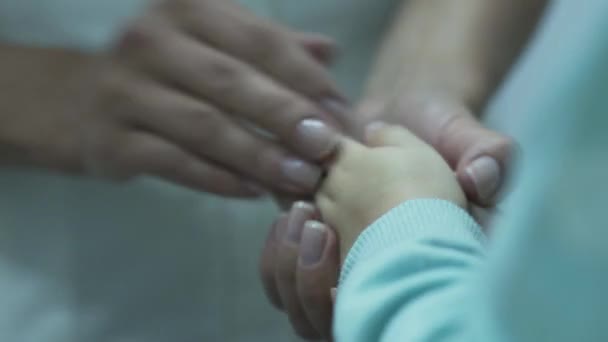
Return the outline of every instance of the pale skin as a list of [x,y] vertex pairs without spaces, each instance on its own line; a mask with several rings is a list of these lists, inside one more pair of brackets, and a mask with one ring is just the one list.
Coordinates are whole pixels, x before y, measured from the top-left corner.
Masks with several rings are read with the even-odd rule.
[[[479,121],[483,107],[489,100],[529,39],[546,5],[546,0],[489,1],[483,0],[443,1],[409,0],[395,16],[388,31],[369,80],[366,94],[356,108],[355,119],[347,123],[347,131],[359,140],[363,139],[365,127],[371,122],[380,121],[404,126],[436,150],[452,169],[468,200],[481,207],[492,207],[496,202],[512,159],[512,141],[507,137],[484,127]],[[312,227],[305,226],[304,218],[315,219],[319,214],[307,204],[297,203],[276,222],[261,257],[260,272],[268,297],[273,304],[286,312],[297,333],[303,337],[331,339],[332,301],[328,294],[337,281],[340,258],[338,239],[333,230],[324,225]],[[300,231],[297,241],[286,239],[286,230]],[[303,255],[318,255],[314,261],[305,262]]]
[[293,32],[286,28],[257,17],[232,1],[216,0],[168,0],[157,3],[132,22],[110,50],[99,54],[87,54],[75,51],[0,44],[0,90],[0,165],[24,165],[122,180],[144,175],[155,176],[193,189],[234,197],[255,197],[266,191],[296,195],[310,194],[319,181],[321,170],[318,164],[331,152],[336,142],[336,121],[331,119],[332,111],[340,107],[342,98],[322,62],[331,56],[332,43],[327,38]]
[[[108,54],[91,55],[73,51],[10,45],[0,45],[0,74],[0,164],[23,165],[115,179],[127,179],[150,174],[197,190],[235,197],[254,197],[267,190],[296,196],[311,195],[321,176],[321,163],[338,141],[331,118],[342,98],[324,67],[316,61],[327,56],[332,43],[321,37],[305,37],[252,15],[229,0],[166,0],[136,19]],[[396,17],[381,52],[366,95],[350,121],[342,122],[348,133],[361,138],[364,125],[377,119],[405,125],[439,151],[456,172],[468,198],[481,205],[492,205],[508,162],[510,140],[485,129],[476,120],[480,106],[493,92],[530,33],[545,1],[440,1],[410,0]],[[336,281],[338,267],[337,240],[331,229],[326,231],[326,245],[322,259],[313,266],[299,267],[300,244],[270,238],[261,268],[270,300],[287,311],[299,335],[309,337],[331,336],[331,302],[326,294]],[[499,162],[498,179],[485,180],[482,194],[465,171],[481,155],[490,155]],[[454,6],[461,14],[447,21],[444,13],[454,13]],[[226,94],[238,94],[238,102]],[[286,225],[277,225],[280,234]],[[308,244],[305,233],[301,245]],[[484,34],[485,40],[471,33]]]
[[454,173],[439,153],[408,130],[400,126],[392,126],[381,123],[372,123],[366,130],[365,145],[348,138],[342,138],[337,158],[316,196],[315,201],[325,224],[334,228],[339,237],[342,262],[359,235],[372,223],[397,205],[410,200],[425,198],[440,199],[452,202],[463,208],[467,208],[467,201]]

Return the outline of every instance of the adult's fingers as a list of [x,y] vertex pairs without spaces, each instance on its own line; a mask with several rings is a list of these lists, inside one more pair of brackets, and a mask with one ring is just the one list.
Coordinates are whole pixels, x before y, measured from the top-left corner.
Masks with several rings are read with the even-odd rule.
[[270,302],[279,309],[283,309],[283,306],[275,278],[275,270],[278,260],[277,261],[279,242],[279,232],[285,231],[288,219],[288,215],[284,213],[279,216],[274,222],[269,232],[261,255],[259,267],[260,274],[265,293]]
[[337,283],[339,264],[339,248],[335,232],[326,225],[316,221],[308,221],[305,225],[302,235],[297,272],[297,290],[303,309],[311,323],[323,338],[330,340],[332,336],[332,326],[333,304],[330,291]]
[[118,179],[130,178],[142,175],[157,176],[171,182],[195,189],[225,196],[236,197],[256,197],[261,194],[255,185],[243,181],[239,176],[222,169],[211,163],[204,162],[187,152],[155,135],[142,132],[130,132],[125,134],[118,140],[116,145],[107,144],[99,147],[95,153],[95,160],[89,162],[89,167],[106,176]]
[[292,32],[286,28],[254,14],[232,1],[196,1],[189,9],[183,6],[175,14],[179,22],[183,23],[186,30],[202,41],[266,73],[283,85],[312,99],[320,101],[326,98],[337,98],[341,96],[329,74],[299,43],[293,36]]
[[476,119],[466,116],[454,120],[444,128],[438,150],[448,159],[453,160],[459,181],[468,198],[475,203],[483,207],[488,207],[494,205],[507,176],[507,172],[511,162],[514,143],[511,139],[499,133],[485,128]]
[[132,95],[127,103],[137,103],[133,108],[121,108],[127,117],[121,119],[128,120],[133,124],[158,134],[205,160],[209,160],[267,188],[300,194],[313,192],[322,174],[320,168],[287,152],[274,141],[244,126],[212,106],[162,86],[154,82],[142,82],[133,90],[127,91]]
[[299,253],[299,247],[305,222],[316,219],[316,210],[311,204],[303,202],[297,202],[293,206],[290,212],[284,231],[280,232],[280,243],[278,249],[278,254],[275,278],[277,282],[277,287],[283,306],[296,333],[304,338],[311,339],[315,339],[320,337],[318,332],[308,319],[298,295],[296,278]]
[[[277,138],[288,148],[299,155],[312,160],[321,160],[332,152],[336,143],[336,131],[325,122],[326,116],[319,107],[300,95],[282,86],[255,69],[211,47],[203,45],[184,35],[162,31],[157,35],[164,35],[163,43],[154,45],[136,59],[140,61],[140,65],[163,82],[180,90],[185,91],[191,96],[204,101],[239,120],[246,120],[257,128],[267,131]],[[176,50],[180,57],[176,58]]]

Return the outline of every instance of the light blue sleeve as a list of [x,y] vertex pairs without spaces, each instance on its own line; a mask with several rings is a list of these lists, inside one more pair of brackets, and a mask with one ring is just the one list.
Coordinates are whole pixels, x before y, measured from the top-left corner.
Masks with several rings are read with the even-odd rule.
[[523,148],[521,176],[503,208],[504,216],[493,228],[492,244],[486,249],[479,228],[464,211],[448,203],[436,200],[417,200],[404,203],[373,223],[356,241],[343,267],[336,305],[334,332],[338,342],[498,341],[536,342],[608,341],[608,151],[608,32],[608,2],[599,0],[582,2],[555,1],[552,19],[547,24],[547,31],[535,44],[547,52],[532,58],[534,67],[528,70],[537,81],[534,87],[525,88],[532,96],[526,99],[521,115],[529,119],[529,125],[518,138]]
[[335,314],[335,335],[337,341],[359,342],[426,341],[482,341],[486,342],[505,341],[531,342],[544,341],[608,341],[608,235],[605,218],[607,186],[598,182],[608,171],[608,160],[596,150],[587,152],[585,159],[589,168],[563,167],[550,182],[541,185],[547,190],[527,197],[529,206],[522,207],[500,229],[511,229],[496,237],[490,253],[485,254],[484,242],[479,228],[465,212],[449,203],[437,200],[418,200],[407,202],[392,210],[368,228],[358,239],[348,255],[341,276]]
[[469,277],[471,272],[475,272],[484,256],[484,238],[479,227],[465,211],[449,202],[438,200],[415,200],[407,202],[392,210],[369,227],[359,238],[349,253],[342,270],[336,306],[335,334],[338,341],[360,342],[379,341],[443,341],[460,335],[462,341],[470,341],[470,332],[465,330],[468,310],[467,303],[470,299]]

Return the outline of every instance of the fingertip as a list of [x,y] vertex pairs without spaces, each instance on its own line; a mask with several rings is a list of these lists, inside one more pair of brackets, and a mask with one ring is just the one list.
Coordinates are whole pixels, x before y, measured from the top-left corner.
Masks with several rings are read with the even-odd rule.
[[366,141],[368,145],[372,147],[393,146],[409,146],[412,144],[420,141],[416,136],[405,127],[397,125],[390,125],[386,123],[376,121],[367,126],[366,131]]
[[300,211],[313,212],[314,210],[314,205],[308,202],[299,200],[301,201],[298,201],[294,202],[291,208],[292,211]]
[[498,203],[503,193],[507,183],[508,176],[519,153],[513,140],[501,135],[497,135],[472,146],[462,159],[458,169],[458,178],[469,201],[479,206],[486,208],[494,206]]
[[312,267],[321,261],[326,248],[328,227],[324,224],[315,220],[309,220],[304,225],[302,236],[302,242],[301,242],[299,259],[298,263],[300,267]]
[[336,149],[337,154],[339,155],[348,150],[357,149],[355,148],[360,147],[363,145],[362,144],[350,137],[345,135],[341,135],[338,140],[339,142]]
[[384,122],[380,121],[376,121],[367,125],[365,129],[364,136],[365,143],[371,146],[376,146],[381,143],[381,139],[382,132],[389,126]]
[[317,194],[315,201],[317,206],[320,211],[320,216],[323,218],[327,218],[328,214],[331,210],[333,206],[333,202],[327,194],[323,193],[321,194]]

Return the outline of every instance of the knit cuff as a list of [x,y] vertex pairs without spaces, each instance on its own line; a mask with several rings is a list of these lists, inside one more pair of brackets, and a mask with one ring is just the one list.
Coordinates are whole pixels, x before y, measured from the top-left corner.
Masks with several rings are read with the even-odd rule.
[[377,253],[403,243],[421,239],[436,238],[472,242],[476,244],[485,244],[485,237],[480,227],[466,211],[451,202],[437,199],[418,199],[405,202],[381,217],[367,228],[358,238],[350,250],[342,267],[340,278],[341,285],[358,262],[368,259]]

